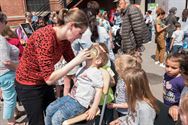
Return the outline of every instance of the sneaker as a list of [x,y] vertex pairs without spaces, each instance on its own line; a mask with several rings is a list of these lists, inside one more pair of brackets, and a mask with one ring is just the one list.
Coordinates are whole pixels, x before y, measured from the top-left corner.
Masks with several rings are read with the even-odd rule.
[[163,68],[165,68],[165,65],[162,63],[161,62],[159,66]]
[[159,61],[155,61],[155,64],[160,64],[160,62]]

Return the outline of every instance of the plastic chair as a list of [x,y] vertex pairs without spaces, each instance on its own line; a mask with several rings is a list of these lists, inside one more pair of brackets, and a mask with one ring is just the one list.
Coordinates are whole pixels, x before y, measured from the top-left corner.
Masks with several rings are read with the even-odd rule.
[[[107,100],[107,96],[110,80],[110,76],[108,72],[104,69],[101,68],[100,71],[101,69],[104,83],[103,89],[103,93],[105,96],[104,102],[101,115],[100,120],[102,124],[102,121],[105,109],[105,105]],[[84,113],[82,114],[67,120],[62,123],[62,125],[70,125],[75,124],[82,121],[86,120],[87,116],[86,113]],[[96,116],[99,115],[100,111],[99,108],[96,114]]]
[[102,125],[102,122],[105,111],[106,104],[108,97],[108,93],[110,82],[110,74],[108,73],[109,72],[103,69],[102,74],[103,72],[104,84],[103,92],[104,96],[104,100],[101,113],[100,118],[99,125]]

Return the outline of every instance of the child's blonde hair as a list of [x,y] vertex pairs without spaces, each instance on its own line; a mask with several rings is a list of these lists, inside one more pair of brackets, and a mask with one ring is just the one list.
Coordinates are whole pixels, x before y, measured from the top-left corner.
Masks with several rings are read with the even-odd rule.
[[136,101],[139,100],[145,100],[149,104],[158,112],[159,110],[156,99],[153,95],[150,89],[149,84],[149,82],[146,73],[143,69],[139,68],[129,68],[124,72],[123,79],[126,85],[126,88],[128,97],[128,101],[129,109],[133,112],[137,111],[136,110]]
[[138,62],[136,57],[126,54],[122,54],[124,55],[118,55],[115,61],[115,68],[120,77],[122,78],[123,74],[126,69],[135,67],[140,68],[141,68],[141,64]]
[[107,55],[108,53],[108,49],[104,43],[96,43],[98,44],[93,44],[89,49],[91,52],[92,55],[93,53],[96,59],[100,59],[101,61],[101,63],[97,65],[98,68],[103,66],[107,64],[108,60],[108,55]]

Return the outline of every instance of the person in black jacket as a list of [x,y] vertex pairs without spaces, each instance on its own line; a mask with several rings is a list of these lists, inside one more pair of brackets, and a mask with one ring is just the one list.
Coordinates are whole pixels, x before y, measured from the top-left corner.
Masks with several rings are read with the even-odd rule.
[[141,48],[143,43],[148,42],[149,42],[149,32],[146,25],[144,21],[143,15],[138,7],[134,6],[130,4],[129,5],[129,0],[116,0],[114,1],[119,2],[119,6],[121,10],[122,15],[121,17],[122,21],[121,30],[121,38],[122,36],[121,45],[121,50],[123,53],[127,53],[132,54],[138,51],[140,51]]
[[173,33],[176,29],[175,25],[178,21],[177,22],[177,17],[175,16],[177,9],[176,7],[172,7],[169,11],[169,14],[168,15],[165,19],[165,25],[169,25],[169,26],[166,30],[167,34],[166,35],[166,52],[169,53],[170,49],[170,47],[172,39],[172,35]]

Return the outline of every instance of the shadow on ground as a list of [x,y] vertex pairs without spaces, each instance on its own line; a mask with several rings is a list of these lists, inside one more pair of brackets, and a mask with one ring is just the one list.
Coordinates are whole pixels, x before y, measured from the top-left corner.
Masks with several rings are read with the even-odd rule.
[[147,73],[147,76],[149,80],[149,83],[154,85],[155,84],[161,84],[163,79],[163,77],[159,75],[152,73]]
[[154,61],[155,59],[155,55],[151,55],[151,57]]

